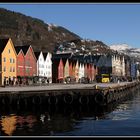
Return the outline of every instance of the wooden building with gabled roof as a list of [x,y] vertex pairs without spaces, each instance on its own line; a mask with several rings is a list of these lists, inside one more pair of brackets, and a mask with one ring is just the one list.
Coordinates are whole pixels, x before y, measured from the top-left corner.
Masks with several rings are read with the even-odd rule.
[[14,47],[14,45],[11,39],[12,38],[6,38],[4,39],[0,39],[0,61],[1,59],[0,64],[0,85],[4,85],[9,84],[7,85],[12,84],[14,84],[17,74],[16,76],[16,60],[17,56],[16,51]]
[[15,48],[21,49],[23,51],[24,55],[25,67],[24,76],[27,77],[33,77],[37,75],[37,66],[36,62],[37,60],[32,47],[31,45],[24,45],[20,46],[15,46]]

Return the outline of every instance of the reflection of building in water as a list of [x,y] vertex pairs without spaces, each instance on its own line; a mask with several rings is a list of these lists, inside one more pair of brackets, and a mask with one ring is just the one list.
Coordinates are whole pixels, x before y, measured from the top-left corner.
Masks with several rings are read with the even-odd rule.
[[19,124],[20,127],[24,127],[23,126],[25,122],[25,118],[22,116],[17,116],[17,126]]
[[12,135],[14,131],[16,128],[16,116],[4,116],[6,117],[2,117],[1,121],[2,129],[3,130],[5,134]]
[[31,115],[27,116],[25,120],[28,124],[28,127],[31,128],[33,127],[33,125],[37,120],[35,116],[34,116]]
[[45,112],[45,114],[41,114],[40,116],[40,120],[42,121],[43,124],[46,120],[49,121],[51,120],[49,113]]
[[32,127],[35,121],[36,122],[37,121],[36,117],[31,115],[27,115],[29,116],[24,117],[26,116],[17,116],[17,125],[20,125],[18,126],[23,127],[23,125],[27,124],[29,128],[33,128]]

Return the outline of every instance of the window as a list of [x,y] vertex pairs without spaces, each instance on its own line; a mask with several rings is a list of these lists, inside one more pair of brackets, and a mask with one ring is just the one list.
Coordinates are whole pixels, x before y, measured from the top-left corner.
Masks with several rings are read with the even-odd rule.
[[25,62],[26,66],[30,66],[30,62],[28,60]]
[[10,67],[10,72],[12,72],[12,67]]
[[8,51],[10,54],[10,49]]
[[27,67],[26,69],[26,73],[29,73],[29,69]]
[[18,73],[20,73],[20,68],[18,68]]
[[5,65],[3,71],[6,72],[6,68]]
[[15,72],[15,67],[13,67],[13,72]]
[[12,63],[12,59],[10,57],[10,63]]
[[15,63],[15,59],[13,59],[13,63]]
[[6,59],[5,56],[3,61],[6,62]]

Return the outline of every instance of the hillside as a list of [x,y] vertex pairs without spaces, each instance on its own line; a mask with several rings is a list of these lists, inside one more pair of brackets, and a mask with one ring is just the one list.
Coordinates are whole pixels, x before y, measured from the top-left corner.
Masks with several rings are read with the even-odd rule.
[[49,51],[52,52],[57,44],[64,41],[68,41],[80,39],[80,37],[79,36],[64,28],[60,26],[57,26],[52,24],[44,23],[42,20],[26,16],[20,13],[18,13],[1,8],[0,9],[0,38],[11,37],[15,45],[20,45],[31,44],[33,48],[35,51],[39,51],[41,50],[45,52]]
[[75,54],[88,54],[86,55],[91,54],[104,54],[115,53],[115,51],[111,49],[110,48],[110,47],[105,44],[101,41],[96,40],[96,41],[84,39],[81,39],[77,40],[73,40],[68,42],[64,42],[56,46],[55,51],[57,53],[71,53],[71,52]]
[[96,54],[112,53],[112,50],[105,44],[101,41],[96,40],[96,41],[91,40],[87,39],[83,39],[74,33],[65,28],[60,26],[56,26],[55,24],[43,23],[45,22],[39,19],[35,18],[34,18],[15,12],[0,8],[0,38],[4,38],[11,37],[13,41],[16,46],[23,45],[31,44],[34,50],[35,51],[39,51],[48,52],[46,51],[53,52],[59,52],[57,53],[66,52],[70,52],[82,54],[87,54],[91,53]]
[[118,44],[114,45],[111,45],[110,48],[117,51],[125,54],[131,57],[134,57],[139,59],[140,57],[140,49],[138,48],[133,48],[130,46],[126,44]]

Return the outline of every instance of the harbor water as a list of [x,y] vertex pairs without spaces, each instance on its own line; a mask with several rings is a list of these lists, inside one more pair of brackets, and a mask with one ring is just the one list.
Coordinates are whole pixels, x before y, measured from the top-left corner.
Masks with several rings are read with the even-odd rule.
[[116,103],[115,102],[103,107],[99,106],[90,105],[83,105],[71,106],[73,105],[65,106],[32,106],[24,108],[13,107],[7,106],[0,106],[0,136],[44,136],[50,137],[57,136],[70,136],[68,137],[75,136],[140,136],[140,92],[139,90],[133,94],[126,99]]

